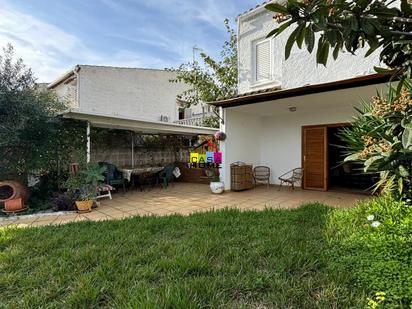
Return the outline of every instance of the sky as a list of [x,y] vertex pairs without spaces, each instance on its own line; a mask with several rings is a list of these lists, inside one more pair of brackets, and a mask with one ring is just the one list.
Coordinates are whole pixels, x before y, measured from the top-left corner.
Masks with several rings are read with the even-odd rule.
[[235,28],[235,16],[263,2],[260,0],[91,0],[0,0],[0,48],[10,42],[14,47],[16,56],[21,57],[26,65],[32,69],[39,82],[50,82],[78,64],[87,64],[151,68],[171,68],[192,60],[193,46],[197,46],[210,55],[217,57],[227,36],[223,22],[226,17],[230,19]]

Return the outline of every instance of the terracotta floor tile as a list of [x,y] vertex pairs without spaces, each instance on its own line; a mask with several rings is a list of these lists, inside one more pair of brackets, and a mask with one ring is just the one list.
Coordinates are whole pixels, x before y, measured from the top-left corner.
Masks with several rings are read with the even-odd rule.
[[155,215],[161,216],[175,214],[189,215],[193,213],[230,208],[235,208],[243,211],[254,210],[263,210],[267,208],[277,209],[294,208],[299,207],[303,204],[317,201],[335,207],[349,207],[355,204],[357,200],[368,198],[367,196],[335,192],[304,191],[299,189],[293,190],[289,188],[283,188],[279,191],[277,186],[269,187],[259,186],[255,189],[237,192],[226,192],[220,196],[211,193],[208,185],[184,183],[176,183],[166,189],[155,188],[144,192],[137,191],[130,191],[125,194],[118,192],[114,194],[112,200],[102,198],[100,207],[87,214],[78,215],[73,213],[65,215],[38,216],[11,221],[0,221],[0,226],[8,226],[19,221],[22,225],[33,226],[52,224],[62,224],[73,221],[91,220],[96,221],[111,219],[121,219],[134,216]]

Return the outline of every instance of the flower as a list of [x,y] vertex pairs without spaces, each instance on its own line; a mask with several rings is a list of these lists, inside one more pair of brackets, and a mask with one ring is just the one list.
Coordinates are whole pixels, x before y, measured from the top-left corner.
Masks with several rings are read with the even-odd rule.
[[373,221],[374,219],[374,215],[370,215],[368,216],[367,217],[368,222],[369,221]]
[[373,221],[371,225],[371,227],[376,228],[382,224],[378,221]]

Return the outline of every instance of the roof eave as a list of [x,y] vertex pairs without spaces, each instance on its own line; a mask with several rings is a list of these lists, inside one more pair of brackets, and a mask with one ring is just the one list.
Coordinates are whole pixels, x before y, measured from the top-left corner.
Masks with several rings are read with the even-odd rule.
[[74,68],[68,71],[54,81],[48,84],[47,89],[51,90],[71,77],[77,72],[79,71],[80,67],[79,65],[76,65]]
[[237,16],[237,19],[240,19],[260,13],[260,12],[265,10],[265,6],[272,1],[266,1],[261,4],[257,6],[256,7],[242,13]]
[[389,82],[391,77],[390,75],[376,74],[372,74],[348,79],[325,83],[305,86],[294,88],[281,90],[277,90],[254,94],[240,96],[208,103],[214,106],[225,108],[271,101],[292,97],[338,90],[359,87]]

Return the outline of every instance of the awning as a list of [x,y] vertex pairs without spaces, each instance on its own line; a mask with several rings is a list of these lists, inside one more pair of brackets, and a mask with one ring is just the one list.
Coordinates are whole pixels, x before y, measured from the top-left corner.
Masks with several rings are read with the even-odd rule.
[[305,95],[325,92],[345,89],[366,86],[389,82],[391,75],[373,74],[359,77],[331,82],[300,87],[282,90],[278,88],[266,89],[238,95],[218,101],[208,103],[212,105],[225,108],[245,105],[270,101],[292,97],[296,97]]
[[144,133],[150,133],[155,134],[159,133],[168,134],[193,135],[211,135],[216,133],[219,129],[214,128],[191,126],[172,123],[150,121],[125,117],[101,114],[87,111],[72,110],[64,113],[63,117],[73,119],[87,121],[94,127],[113,129],[118,129],[127,130]]

